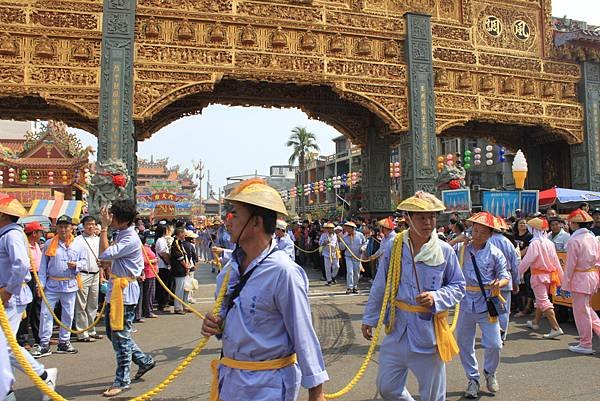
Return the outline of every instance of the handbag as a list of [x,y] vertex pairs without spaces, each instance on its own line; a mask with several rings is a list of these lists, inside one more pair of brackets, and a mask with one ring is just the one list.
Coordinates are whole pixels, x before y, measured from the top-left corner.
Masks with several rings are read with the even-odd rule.
[[503,306],[498,297],[494,296],[487,297],[482,281],[481,274],[474,256],[471,252],[471,258],[474,268],[479,286],[482,294],[486,302],[489,317],[491,322],[497,320],[497,316],[499,315],[499,309],[502,310]]

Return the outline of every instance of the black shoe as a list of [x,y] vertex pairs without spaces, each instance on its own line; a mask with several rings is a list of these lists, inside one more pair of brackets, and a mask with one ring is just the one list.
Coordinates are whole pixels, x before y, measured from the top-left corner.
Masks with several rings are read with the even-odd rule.
[[65,342],[67,343],[59,343],[57,347],[56,353],[59,354],[77,354],[78,350],[73,347],[70,342]]
[[358,294],[358,289],[357,288],[353,288],[352,291],[353,294]]
[[146,373],[152,369],[156,366],[156,363],[153,359],[152,362],[145,366],[139,368],[134,378],[134,380],[138,380],[139,379]]
[[331,282],[329,281],[326,281],[328,282],[324,285],[328,286],[331,286]]
[[38,358],[51,355],[52,354],[52,350],[51,352],[49,344],[48,344],[45,345],[41,345],[39,350],[39,354]]
[[352,293],[352,289],[349,288],[346,290],[346,294],[351,294]]

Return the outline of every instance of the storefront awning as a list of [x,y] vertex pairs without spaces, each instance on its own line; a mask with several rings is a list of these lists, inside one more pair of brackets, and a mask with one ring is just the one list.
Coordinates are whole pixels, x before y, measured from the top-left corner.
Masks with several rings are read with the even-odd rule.
[[83,201],[77,200],[34,200],[29,212],[30,215],[41,215],[46,216],[52,219],[56,219],[62,215],[67,215],[77,221],[79,220],[83,206]]

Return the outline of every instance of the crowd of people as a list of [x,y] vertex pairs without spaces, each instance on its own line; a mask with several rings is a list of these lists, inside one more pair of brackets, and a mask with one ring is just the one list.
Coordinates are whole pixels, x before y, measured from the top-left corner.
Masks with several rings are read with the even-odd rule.
[[[573,353],[592,354],[592,334],[600,335],[600,320],[589,302],[600,286],[600,210],[584,205],[564,216],[552,209],[524,218],[519,211],[507,219],[484,212],[450,215],[447,224],[438,224],[439,213],[445,210],[444,204],[433,195],[421,191],[400,203],[395,214],[378,220],[344,219],[287,222],[282,218],[288,213],[278,193],[259,179],[243,182],[229,195],[226,219],[214,218],[196,227],[188,221],[164,221],[153,224],[136,218],[135,205],[129,201],[115,202],[97,218],[86,216],[77,226],[68,215],[57,218],[54,232],[46,232],[39,223],[15,224],[25,211],[15,199],[0,199],[0,294],[13,330],[32,369],[53,389],[57,381],[57,368],[46,368],[38,359],[54,353],[77,354],[70,338],[86,344],[104,338],[95,329],[103,314],[107,338],[112,342],[117,366],[113,383],[103,394],[111,398],[130,388],[131,363],[138,365],[134,381],[153,369],[156,361],[138,347],[132,337],[134,323],[159,317],[155,310],[184,315],[198,285],[193,273],[200,263],[210,263],[216,276],[216,298],[224,285],[226,294],[220,314],[207,313],[202,329],[203,336],[217,336],[223,343],[222,357],[213,362],[214,383],[210,400],[232,401],[242,392],[250,399],[297,399],[300,385],[309,389],[309,401],[324,401],[322,385],[328,379],[317,334],[312,326],[306,269],[316,268],[329,288],[345,280],[346,294],[358,294],[360,280],[370,284],[361,330],[367,341],[373,338],[375,328],[383,325],[386,335],[381,345],[377,388],[385,400],[412,399],[405,385],[409,369],[417,378],[421,400],[444,400],[446,391],[445,364],[458,354],[467,379],[466,398],[478,398],[483,375],[488,391],[495,393],[501,389],[496,373],[508,334],[511,313],[518,317],[532,316],[525,325],[536,332],[545,316],[551,329],[540,338],[555,339],[564,334],[554,313],[553,295],[570,296],[580,344],[568,347]],[[2,371],[11,373],[0,378],[0,393],[14,401],[12,368],[22,369],[5,343],[6,337],[0,336],[0,361]],[[484,353],[482,373],[475,354],[476,330],[480,329]],[[460,310],[453,334],[447,315],[459,305]],[[54,325],[60,325],[55,350],[51,340]],[[386,310],[384,323],[379,321],[382,308]],[[560,255],[566,260],[561,268]]]

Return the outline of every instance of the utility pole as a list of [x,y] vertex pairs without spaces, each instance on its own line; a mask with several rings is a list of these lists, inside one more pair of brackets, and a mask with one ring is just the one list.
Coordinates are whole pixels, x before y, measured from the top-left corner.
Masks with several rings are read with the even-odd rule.
[[204,177],[204,164],[201,159],[197,163],[193,161],[192,162],[193,167],[195,171],[195,178],[198,180],[197,185],[196,189],[197,189],[200,202],[200,215],[204,214],[202,202],[202,195],[201,197],[202,189],[202,181]]
[[210,170],[207,170],[207,196],[207,200],[209,199],[211,195],[210,186]]

